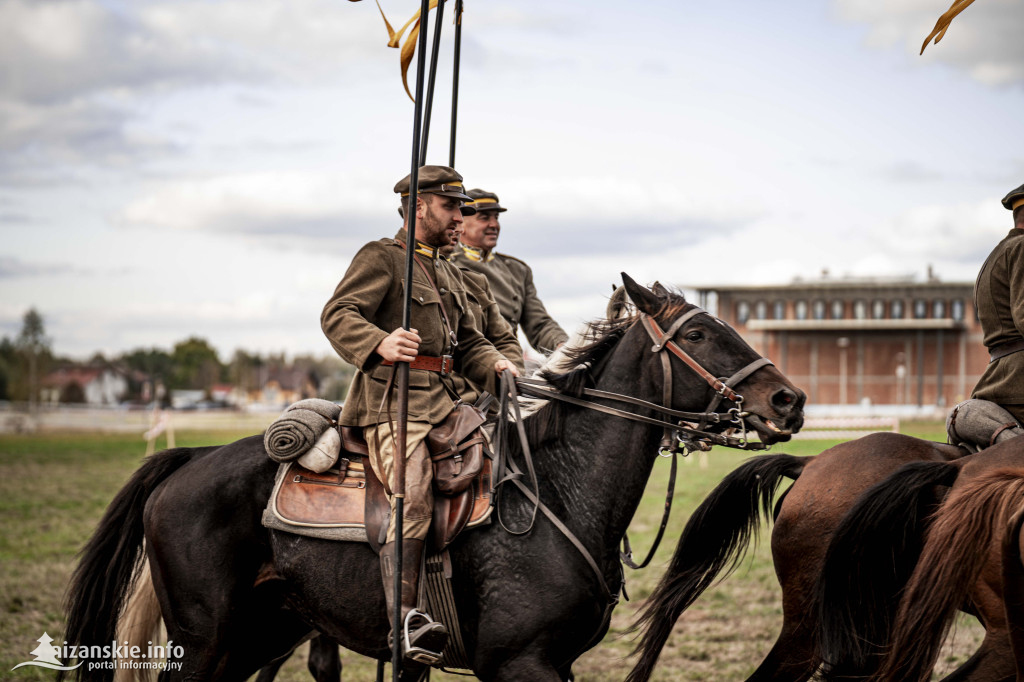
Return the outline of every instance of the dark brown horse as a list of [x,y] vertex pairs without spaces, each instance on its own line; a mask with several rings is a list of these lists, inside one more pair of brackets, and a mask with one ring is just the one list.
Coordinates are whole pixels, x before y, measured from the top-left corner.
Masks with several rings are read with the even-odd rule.
[[[314,629],[358,653],[380,660],[390,658],[386,643],[389,628],[375,553],[364,543],[327,541],[267,530],[259,523],[278,466],[265,455],[260,435],[209,451],[171,450],[149,458],[115,498],[86,546],[69,590],[67,641],[81,647],[111,642],[122,603],[142,554],[143,539],[169,637],[185,651],[182,670],[169,674],[170,680],[241,680],[287,652]],[[539,481],[539,497],[593,559],[596,571],[549,517],[541,514],[531,532],[516,536],[497,523],[465,534],[449,546],[462,633],[475,675],[486,680],[565,680],[575,659],[603,637],[622,580],[618,547],[643,493],[663,434],[662,426],[609,415],[554,400],[524,420]],[[679,296],[652,292],[624,276],[625,286],[639,314],[594,324],[589,342],[570,352],[575,369],[546,377],[558,391],[577,396],[588,387],[660,404],[667,381],[646,329],[652,319],[665,330],[694,308]],[[743,405],[723,403],[723,411],[736,406],[766,443],[785,439],[802,424],[804,395],[771,366],[764,366],[736,383]],[[673,334],[673,341],[715,377],[731,377],[760,358],[730,327],[705,313],[689,317]],[[714,389],[691,368],[673,359],[668,365],[672,388],[668,408],[694,412],[719,403]],[[505,524],[519,527],[530,518],[533,503],[511,489],[500,496]],[[90,671],[84,666],[77,671],[82,679],[109,680],[109,671]],[[639,407],[639,416],[653,418],[657,413],[652,407]],[[513,446],[512,459],[523,457]]]
[[[627,681],[648,681],[676,620],[723,573],[737,566],[761,520],[772,514],[775,493],[784,479],[796,480],[774,508],[775,523],[771,544],[775,568],[783,593],[783,625],[775,644],[749,681],[799,682],[811,678],[821,661],[817,643],[819,620],[812,608],[811,594],[824,564],[826,547],[840,521],[863,493],[907,463],[946,463],[963,455],[961,449],[900,434],[878,433],[834,446],[816,456],[803,458],[780,454],[755,457],[731,473],[698,508],[688,522],[667,572],[649,599],[637,625],[642,629],[638,661]],[[920,486],[931,486],[931,478],[908,480],[902,492],[912,496]]]

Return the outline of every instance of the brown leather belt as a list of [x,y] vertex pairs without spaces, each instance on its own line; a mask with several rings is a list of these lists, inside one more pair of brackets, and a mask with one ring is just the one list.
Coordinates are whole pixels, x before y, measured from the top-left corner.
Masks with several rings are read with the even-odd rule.
[[[450,374],[453,368],[453,357],[450,355],[444,355],[439,357],[419,355],[409,363],[411,369],[424,370],[437,372],[444,376]],[[395,364],[389,361],[382,361],[383,366],[390,366]]]
[[1008,355],[1018,352],[1024,351],[1024,339],[1017,339],[998,344],[990,348],[990,363]]

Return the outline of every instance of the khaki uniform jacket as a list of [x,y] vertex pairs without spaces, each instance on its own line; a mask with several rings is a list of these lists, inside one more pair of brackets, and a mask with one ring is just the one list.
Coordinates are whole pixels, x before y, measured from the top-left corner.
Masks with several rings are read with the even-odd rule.
[[[1014,228],[994,249],[982,267],[975,285],[975,302],[984,335],[984,345],[990,349],[999,344],[1024,338],[1024,230]],[[987,400],[1004,405],[1024,405],[1024,352],[1018,352],[1003,357],[989,364],[973,391],[972,397]]]
[[479,273],[487,278],[491,292],[503,316],[508,322],[515,334],[520,326],[531,346],[546,354],[568,339],[566,332],[551,318],[537,294],[531,269],[525,262],[507,255],[495,252],[491,262],[475,261],[466,256],[457,248],[452,259],[461,269]]
[[[472,313],[476,327],[496,348],[501,354],[514,363],[521,375],[525,372],[522,349],[516,336],[507,322],[501,315],[499,308],[490,293],[487,279],[483,275],[463,269],[462,274],[465,282],[469,308]],[[456,372],[452,377],[456,392],[461,395],[466,388],[462,383],[470,383],[467,392],[476,392],[487,391],[498,398],[498,373],[492,372],[483,385],[477,385],[464,376],[461,366],[457,365]]]
[[[342,425],[363,426],[385,422],[389,419],[388,410],[379,410],[392,367],[381,365],[383,358],[374,351],[390,332],[401,327],[406,253],[396,240],[406,241],[407,236],[404,227],[394,239],[384,239],[365,245],[356,255],[321,315],[322,329],[339,355],[360,370],[354,379],[339,420]],[[414,265],[410,322],[421,338],[418,354],[439,357],[452,351],[441,311],[443,305],[458,340],[455,355],[464,373],[475,382],[483,384],[503,357],[476,328],[468,308],[469,304],[462,273],[445,259],[431,259],[417,255],[434,277],[440,300],[419,266]],[[425,370],[409,370],[408,420],[437,424],[451,412],[454,402],[446,390],[439,373]],[[390,418],[396,419],[396,400],[393,396]],[[475,392],[461,397],[468,401],[476,401]]]

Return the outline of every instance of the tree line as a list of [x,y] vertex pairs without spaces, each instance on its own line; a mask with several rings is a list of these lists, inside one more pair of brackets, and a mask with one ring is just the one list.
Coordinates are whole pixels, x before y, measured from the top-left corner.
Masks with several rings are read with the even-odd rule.
[[158,395],[166,402],[173,390],[202,390],[209,394],[216,385],[229,385],[243,392],[258,390],[270,379],[283,373],[308,375],[317,389],[318,396],[330,400],[343,400],[355,369],[337,357],[301,355],[288,359],[284,353],[259,354],[239,349],[226,361],[222,361],[216,349],[203,338],[191,336],[174,344],[170,350],[156,347],[134,349],[109,358],[98,352],[85,362],[54,354],[52,339],[47,336],[42,315],[33,308],[23,315],[21,331],[14,337],[0,337],[0,401],[37,402],[45,377],[55,370],[77,367],[113,370],[128,378],[129,391],[126,400],[150,399]]

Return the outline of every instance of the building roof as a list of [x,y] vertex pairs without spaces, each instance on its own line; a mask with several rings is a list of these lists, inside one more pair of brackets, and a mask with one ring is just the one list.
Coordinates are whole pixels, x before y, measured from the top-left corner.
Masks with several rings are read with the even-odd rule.
[[794,294],[802,292],[827,290],[832,291],[845,291],[874,292],[900,290],[931,291],[973,291],[974,282],[946,282],[935,280],[918,282],[910,279],[884,278],[850,278],[834,279],[824,278],[811,280],[795,280],[788,284],[752,285],[716,285],[684,286],[683,289],[692,289],[699,292],[738,293],[748,293],[764,295],[775,293]]
[[41,384],[46,387],[55,387],[62,388],[71,384],[77,384],[83,387],[87,385],[99,377],[104,370],[98,368],[76,367],[69,367],[56,370],[50,373],[43,378]]

